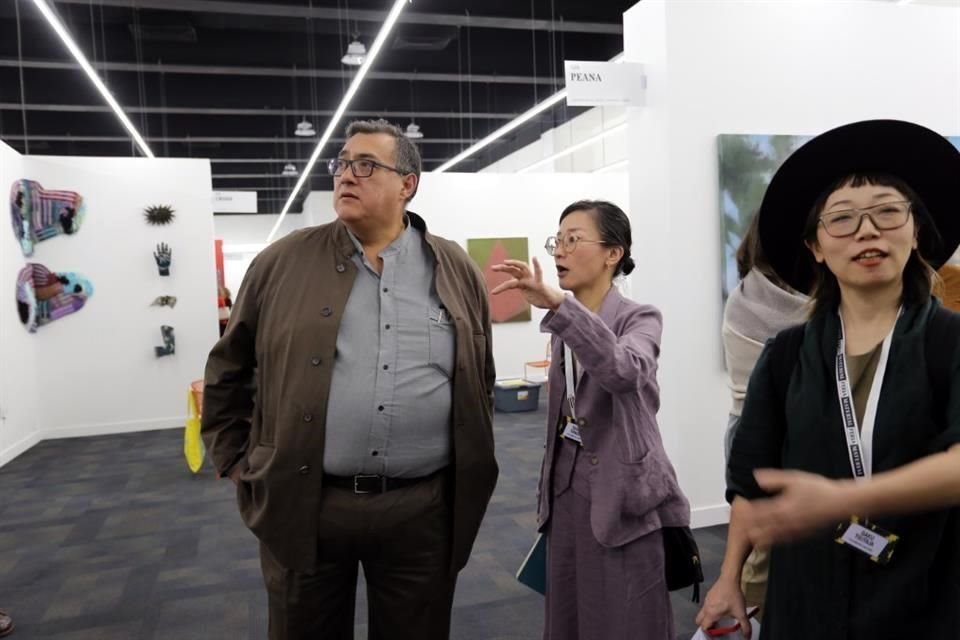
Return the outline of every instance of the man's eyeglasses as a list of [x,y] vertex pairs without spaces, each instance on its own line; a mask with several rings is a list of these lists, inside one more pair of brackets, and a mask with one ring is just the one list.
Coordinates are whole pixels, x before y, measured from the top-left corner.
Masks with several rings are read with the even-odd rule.
[[370,159],[360,159],[350,160],[339,158],[329,160],[327,167],[329,174],[339,178],[346,170],[349,166],[354,176],[358,178],[366,178],[372,175],[375,168],[380,168],[395,172],[402,176],[405,173],[398,169]]
[[848,209],[830,212],[821,216],[819,222],[830,236],[840,238],[854,235],[859,231],[864,217],[869,217],[874,227],[878,230],[892,230],[902,227],[908,222],[912,206],[909,201],[897,201],[884,203],[861,209]]
[[562,246],[564,252],[568,254],[573,253],[579,243],[592,244],[607,244],[601,241],[583,239],[575,235],[567,235],[565,236],[559,235],[557,236],[549,236],[546,240],[544,247],[548,255],[554,256],[558,248]]

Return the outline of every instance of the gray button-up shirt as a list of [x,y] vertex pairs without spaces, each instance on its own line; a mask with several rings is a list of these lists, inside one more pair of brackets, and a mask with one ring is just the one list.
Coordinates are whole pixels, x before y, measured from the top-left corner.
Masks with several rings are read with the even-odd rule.
[[455,326],[438,297],[434,283],[435,259],[419,231],[408,224],[401,236],[379,254],[383,262],[382,275],[367,261],[359,241],[350,234],[358,250],[352,258],[358,270],[339,328],[326,423],[324,473],[336,475],[375,474],[408,479],[427,475],[450,464],[452,454],[450,421],[452,402],[451,380],[455,358]]

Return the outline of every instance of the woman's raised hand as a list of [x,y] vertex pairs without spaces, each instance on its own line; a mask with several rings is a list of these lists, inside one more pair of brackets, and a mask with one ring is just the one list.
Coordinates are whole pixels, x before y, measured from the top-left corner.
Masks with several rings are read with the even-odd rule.
[[532,258],[533,272],[525,262],[509,259],[498,265],[492,267],[493,271],[508,274],[512,279],[502,283],[492,290],[492,295],[497,295],[518,288],[528,303],[539,308],[554,310],[558,308],[564,299],[564,294],[560,291],[544,284],[542,270],[537,258]]

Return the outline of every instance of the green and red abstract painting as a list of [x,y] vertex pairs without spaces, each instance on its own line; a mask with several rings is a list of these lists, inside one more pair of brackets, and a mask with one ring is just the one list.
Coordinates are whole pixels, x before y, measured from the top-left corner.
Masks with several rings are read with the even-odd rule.
[[[467,239],[467,250],[472,259],[477,263],[484,275],[488,293],[501,283],[511,278],[506,274],[494,272],[491,268],[507,259],[519,260],[525,262],[529,261],[528,239],[524,237],[515,237],[511,238]],[[522,322],[531,320],[531,308],[518,290],[511,290],[496,296],[490,296],[491,318],[493,323]]]

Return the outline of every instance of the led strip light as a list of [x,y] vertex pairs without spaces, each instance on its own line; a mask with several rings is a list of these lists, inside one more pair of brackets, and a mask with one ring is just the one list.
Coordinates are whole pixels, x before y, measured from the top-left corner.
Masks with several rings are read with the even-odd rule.
[[[433,170],[433,173],[442,173],[490,144],[499,138],[514,130],[534,117],[567,97],[567,90],[563,89],[538,104],[490,134]],[[624,54],[622,52],[610,60],[610,62],[622,62]]]
[[367,57],[354,78],[307,163],[284,206],[277,221],[265,241],[269,243],[273,240],[296,197],[306,182],[324,147],[338,126],[345,112],[384,45],[386,39],[396,23],[402,11],[412,0],[396,0],[381,29],[368,52]]
[[526,167],[516,172],[519,173],[527,173],[534,169],[569,155],[585,147],[600,141],[605,138],[625,130],[627,126],[625,122],[563,149]]
[[109,105],[146,157],[155,158],[154,154],[136,128],[123,111],[112,94],[96,73],[85,56],[57,16],[44,0],[32,0],[52,28],[57,34],[99,92]]

